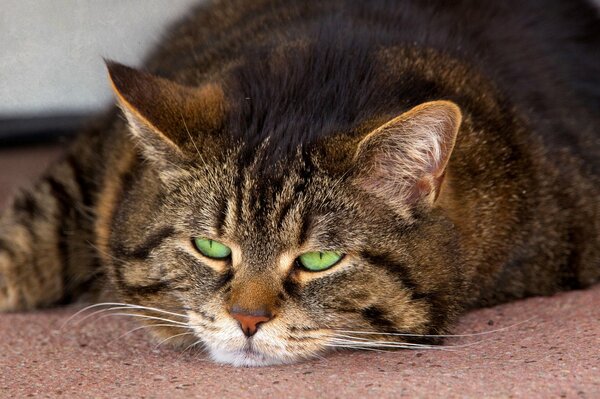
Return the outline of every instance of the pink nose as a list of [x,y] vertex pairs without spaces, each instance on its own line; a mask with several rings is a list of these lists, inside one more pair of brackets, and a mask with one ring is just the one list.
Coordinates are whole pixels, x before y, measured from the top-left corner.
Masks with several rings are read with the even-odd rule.
[[272,319],[271,313],[265,310],[257,310],[249,311],[241,308],[235,304],[230,310],[231,316],[238,321],[242,330],[247,337],[253,336],[256,332],[260,324],[267,322]]

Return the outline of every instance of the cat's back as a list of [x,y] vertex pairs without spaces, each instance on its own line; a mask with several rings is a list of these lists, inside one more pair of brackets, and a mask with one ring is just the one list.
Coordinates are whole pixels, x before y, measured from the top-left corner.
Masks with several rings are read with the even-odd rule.
[[[548,147],[570,146],[589,164],[596,165],[595,172],[599,173],[600,148],[597,127],[600,122],[597,111],[600,107],[600,36],[598,8],[586,1],[547,1],[542,4],[534,0],[494,2],[466,0],[456,2],[413,0],[373,0],[366,2],[346,0],[310,0],[301,2],[281,0],[232,0],[202,3],[173,29],[160,48],[149,57],[148,67],[151,71],[188,84],[196,84],[220,74],[234,66],[273,52],[284,44],[304,42],[322,46],[330,64],[341,63],[340,59],[351,58],[358,68],[367,68],[375,61],[367,55],[382,48],[413,47],[433,49],[465,63],[491,81],[519,112],[543,137]],[[319,85],[319,79],[305,79],[304,85]],[[340,64],[340,74],[331,78],[341,80],[347,78]],[[331,48],[339,44],[339,54],[331,54]],[[268,80],[269,70],[262,77]],[[251,76],[257,80],[262,76]]]
[[571,82],[580,95],[600,106],[600,66],[598,62],[600,43],[600,31],[598,27],[600,8],[587,0],[549,0],[541,4],[534,0],[511,0],[500,2],[424,0],[372,0],[365,2],[346,0],[308,0],[300,2],[285,0],[228,0],[202,2],[182,21],[176,24],[157,50],[149,58],[149,68],[173,76],[191,66],[200,74],[225,65],[229,61],[249,56],[261,49],[294,40],[322,40],[329,36],[343,41],[342,32],[350,42],[359,38],[357,44],[375,47],[411,45],[436,49],[477,65],[506,86],[526,85],[522,89],[534,87],[521,76],[552,78],[562,83]]

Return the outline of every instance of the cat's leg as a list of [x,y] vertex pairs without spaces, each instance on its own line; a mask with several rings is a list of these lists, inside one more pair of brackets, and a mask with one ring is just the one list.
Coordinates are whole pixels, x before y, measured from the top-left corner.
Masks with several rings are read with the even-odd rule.
[[93,162],[96,157],[88,144],[83,146],[80,140],[63,159],[55,164],[33,185],[17,193],[6,208],[0,214],[0,311],[23,310],[47,306],[68,301],[87,289],[101,275],[100,264],[94,248],[93,224],[94,214],[95,179]]

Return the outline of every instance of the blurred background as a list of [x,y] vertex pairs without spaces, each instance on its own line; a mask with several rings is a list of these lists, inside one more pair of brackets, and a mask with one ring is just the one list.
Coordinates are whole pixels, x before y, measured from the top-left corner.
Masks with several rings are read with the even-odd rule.
[[7,146],[52,140],[61,135],[69,135],[90,115],[103,109],[113,101],[107,79],[102,57],[110,58],[129,65],[138,66],[146,53],[158,41],[167,26],[185,13],[188,8],[201,0],[0,0],[0,145]]
[[204,0],[0,0],[0,212],[17,188],[29,186],[53,162],[60,157],[71,137],[95,114],[101,112],[114,102],[108,81],[102,57],[110,58],[132,66],[139,66],[150,48],[159,41],[167,26],[183,15],[189,7]]

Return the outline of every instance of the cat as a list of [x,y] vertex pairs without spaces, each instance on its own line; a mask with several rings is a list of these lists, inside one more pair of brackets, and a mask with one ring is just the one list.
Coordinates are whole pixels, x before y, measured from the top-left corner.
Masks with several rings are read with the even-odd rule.
[[17,193],[0,218],[0,310],[27,310],[67,303],[85,293],[109,291],[151,327],[154,335],[178,346],[202,345],[214,360],[244,367],[291,363],[337,348],[411,347],[438,343],[463,311],[519,298],[590,286],[600,280],[600,78],[598,13],[584,1],[546,1],[542,7],[534,0],[495,2],[462,1],[238,0],[200,4],[164,38],[140,71],[109,60],[106,68],[119,105],[77,138],[65,155],[32,186]]

